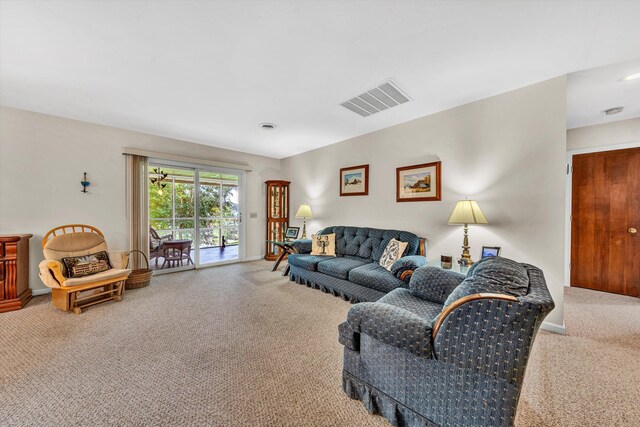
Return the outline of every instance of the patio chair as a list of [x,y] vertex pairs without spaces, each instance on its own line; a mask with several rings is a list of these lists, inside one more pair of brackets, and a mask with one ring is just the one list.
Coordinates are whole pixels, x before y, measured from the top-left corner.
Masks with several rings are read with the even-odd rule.
[[[58,227],[51,230],[43,237],[42,246],[45,259],[39,265],[39,275],[44,284],[52,290],[52,302],[54,306],[63,310],[80,314],[84,308],[107,301],[121,301],[124,290],[124,284],[131,271],[125,268],[128,257],[128,251],[109,251],[103,233],[92,225],[72,224]],[[103,251],[108,253],[108,260],[111,267],[103,271],[78,277],[70,277],[64,262],[62,258],[77,257],[85,257],[89,255],[96,255]],[[79,269],[83,269],[82,274],[90,273],[94,267],[92,262],[84,262],[77,265]]]
[[161,237],[153,227],[149,227],[149,237],[150,243],[149,254],[150,259],[155,259],[155,266],[158,267],[158,257],[162,256],[163,252],[163,242],[173,240],[173,234],[168,234]]

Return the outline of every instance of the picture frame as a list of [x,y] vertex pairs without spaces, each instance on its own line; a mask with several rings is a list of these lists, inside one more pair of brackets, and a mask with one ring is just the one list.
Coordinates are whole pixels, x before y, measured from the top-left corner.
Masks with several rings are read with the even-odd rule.
[[396,202],[441,201],[441,161],[434,162],[402,167],[396,168]]
[[342,168],[341,167],[339,175],[340,191],[340,196],[364,196],[368,195],[369,169],[369,164],[361,165]]
[[289,227],[286,229],[285,238],[288,239],[294,239],[294,240],[298,238],[300,227]]
[[498,256],[500,255],[501,247],[497,247],[483,246],[482,245],[481,258],[491,257],[494,256]]

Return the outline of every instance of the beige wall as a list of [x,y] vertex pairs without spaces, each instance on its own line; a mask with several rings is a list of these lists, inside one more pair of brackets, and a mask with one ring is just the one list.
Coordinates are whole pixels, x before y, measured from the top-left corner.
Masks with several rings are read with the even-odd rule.
[[[460,256],[463,227],[446,225],[456,201],[468,196],[478,201],[490,223],[486,226],[470,226],[470,240],[473,258],[478,259],[482,245],[501,246],[505,257],[533,264],[543,269],[557,308],[547,317],[547,322],[561,327],[563,323],[563,291],[564,199],[566,132],[566,79],[562,77],[401,124],[283,160],[282,166],[285,177],[292,181],[292,209],[296,209],[299,203],[309,202],[315,217],[307,225],[312,232],[329,225],[355,225],[408,230],[428,238],[428,257],[434,260],[444,253]],[[395,167],[442,160],[442,202],[395,203]],[[339,168],[369,163],[370,169],[369,197],[339,197]],[[301,220],[293,220],[292,224],[301,224]]]
[[[264,180],[280,178],[280,160],[258,156],[145,134],[16,109],[1,107],[0,112],[0,234],[15,233],[32,233],[30,283],[32,289],[44,288],[37,275],[37,264],[42,258],[40,243],[44,234],[53,227],[69,223],[88,223],[96,226],[104,231],[112,248],[128,248],[128,230],[125,208],[125,158],[122,154],[122,147],[131,147],[218,161],[249,164],[254,169],[247,174],[246,254],[248,258],[261,256],[264,252],[265,219]],[[91,183],[88,194],[82,194],[80,182],[85,170]],[[249,212],[259,213],[256,219],[250,218]]]
[[621,144],[636,143],[640,143],[640,117],[603,124],[571,129],[567,130],[567,151],[571,150],[602,147]]

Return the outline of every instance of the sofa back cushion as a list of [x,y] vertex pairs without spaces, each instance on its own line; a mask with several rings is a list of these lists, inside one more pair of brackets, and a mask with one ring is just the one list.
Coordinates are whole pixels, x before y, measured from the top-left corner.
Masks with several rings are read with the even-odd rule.
[[444,303],[445,307],[450,304],[459,299],[466,296],[479,293],[494,293],[510,295],[518,297],[526,295],[529,287],[529,277],[526,268],[519,263],[509,259],[500,257],[487,257],[475,263],[470,269],[464,281],[453,290]]
[[330,234],[335,233],[336,237],[336,254],[339,256],[347,256],[364,258],[378,263],[382,255],[390,240],[394,238],[397,240],[408,243],[404,255],[417,255],[419,252],[419,237],[413,233],[405,231],[393,230],[386,230],[363,227],[337,226],[332,226],[322,230],[317,234]]

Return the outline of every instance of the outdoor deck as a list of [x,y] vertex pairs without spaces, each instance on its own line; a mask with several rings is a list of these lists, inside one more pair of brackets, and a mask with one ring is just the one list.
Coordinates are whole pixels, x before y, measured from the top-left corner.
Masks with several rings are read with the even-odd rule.
[[[224,261],[238,258],[238,248],[237,244],[232,246],[227,246],[224,248],[220,247],[200,248],[200,264]],[[150,260],[150,268],[154,270],[160,270],[165,259],[161,256],[157,258],[157,267],[156,264],[156,259]],[[195,261],[195,254],[193,249],[191,252],[191,258]],[[164,269],[169,269],[168,266]]]

